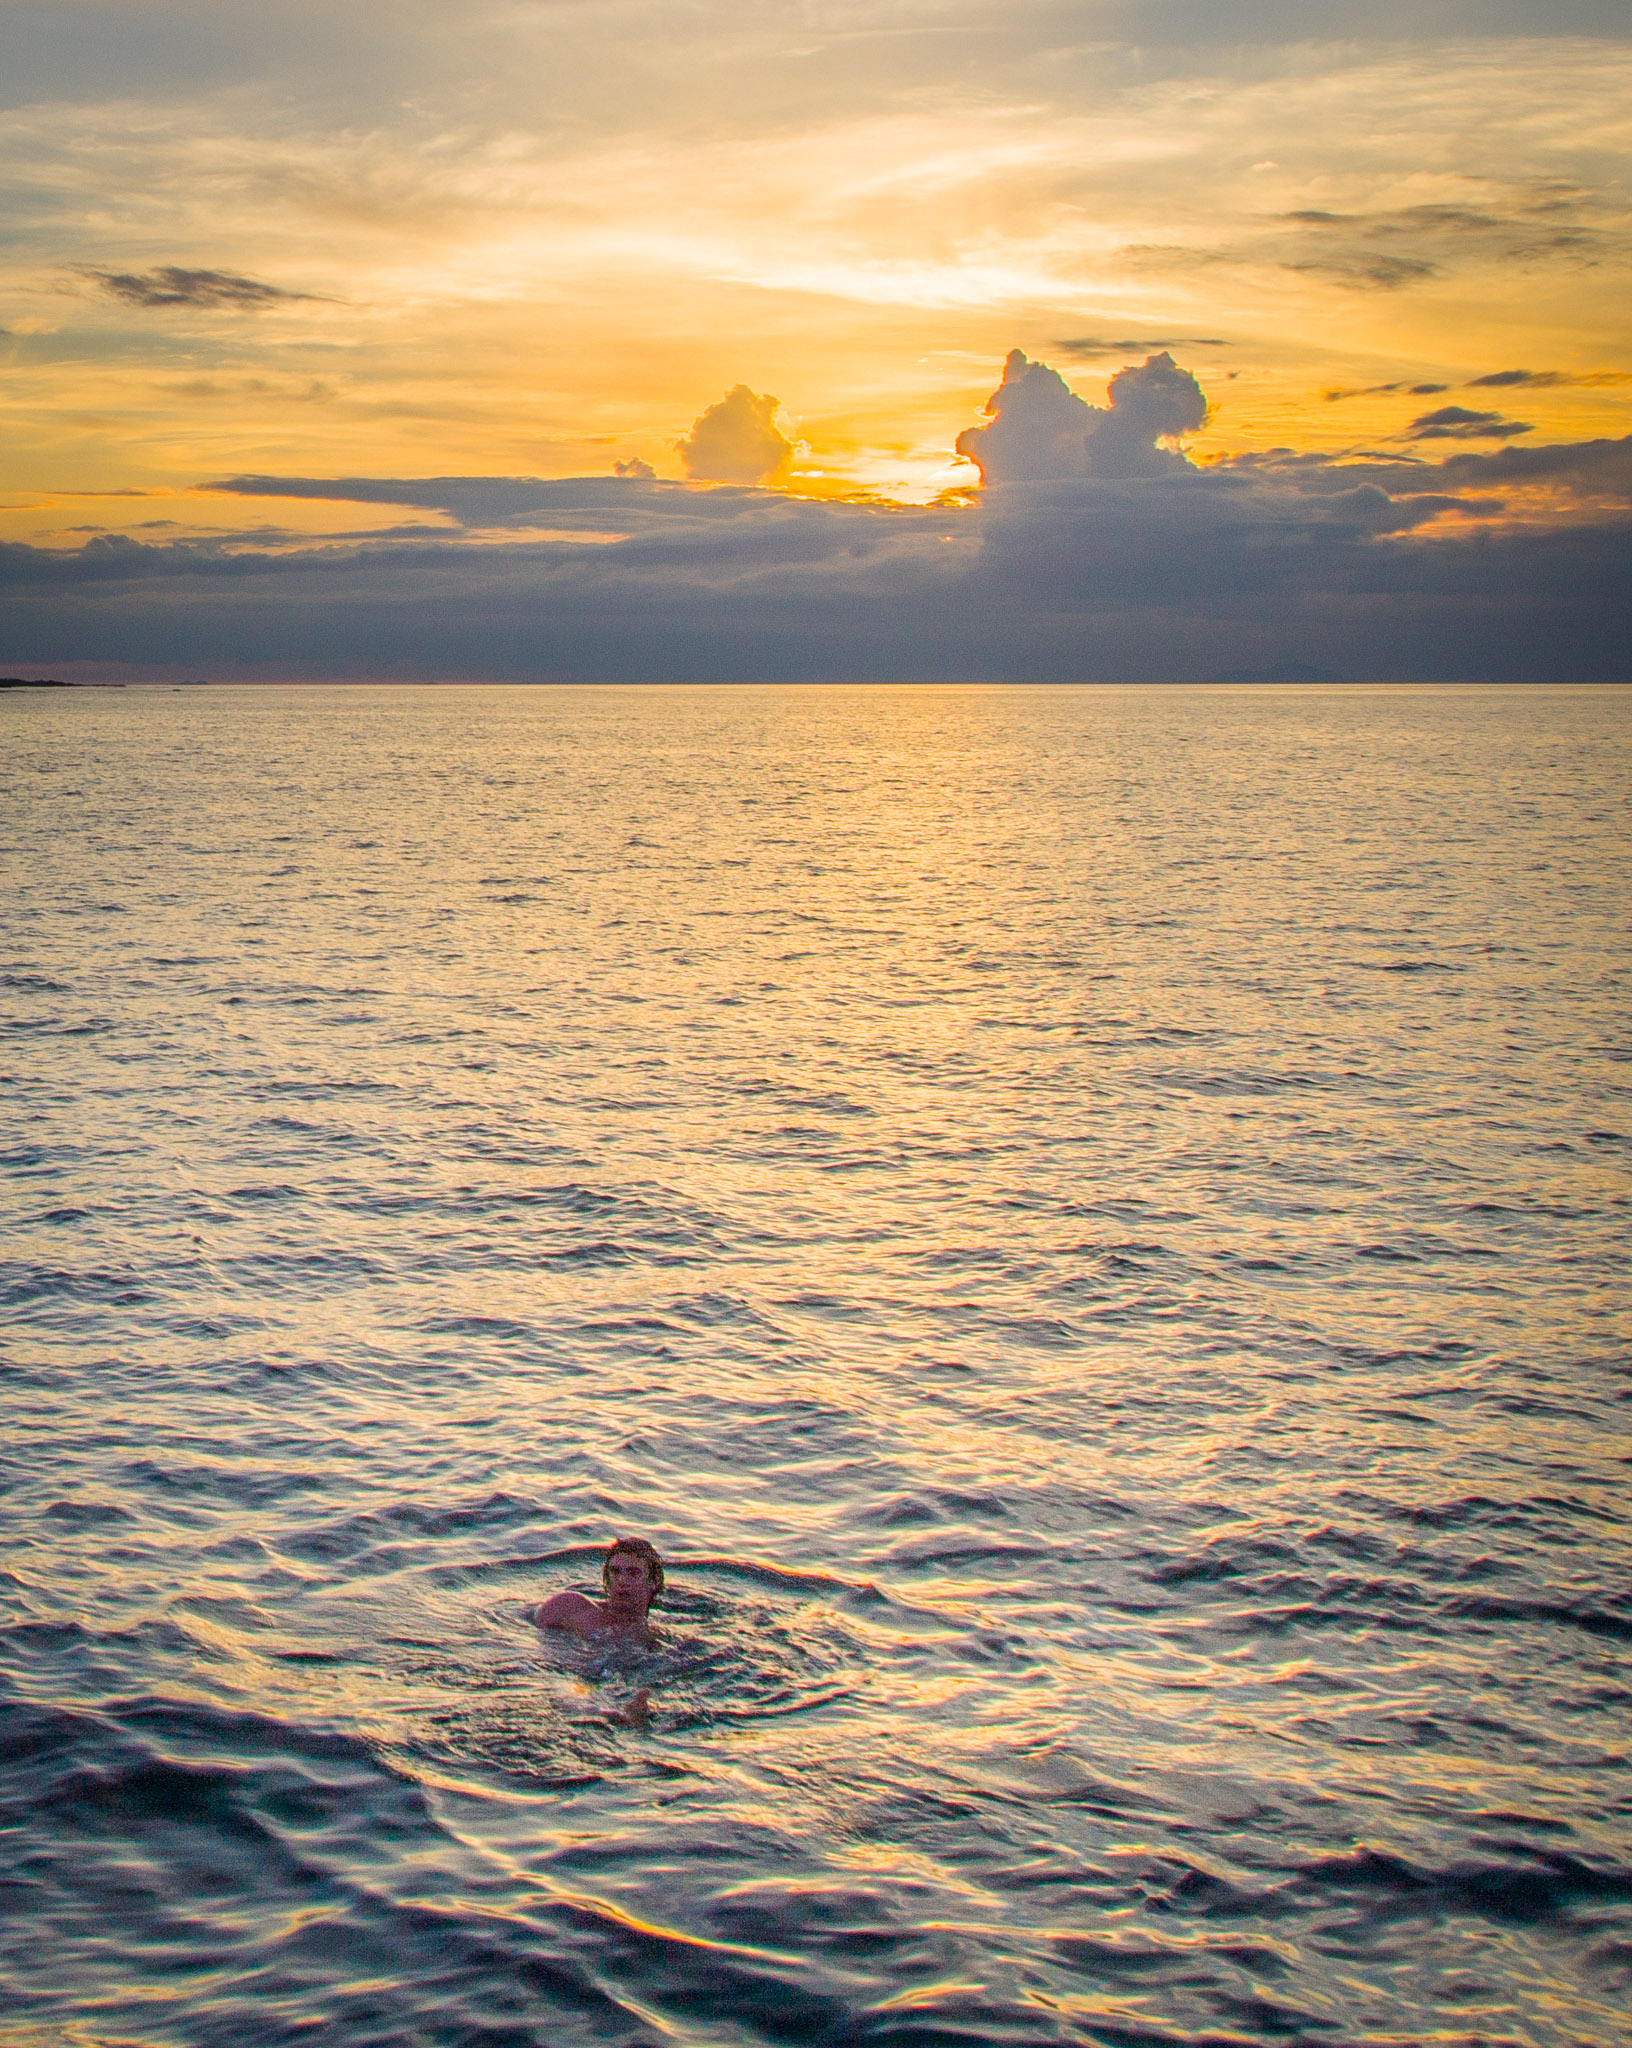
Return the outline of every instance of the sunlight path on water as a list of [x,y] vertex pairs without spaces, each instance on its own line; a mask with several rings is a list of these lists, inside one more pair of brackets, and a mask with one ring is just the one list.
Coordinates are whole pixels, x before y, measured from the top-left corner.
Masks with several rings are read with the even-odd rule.
[[[0,2048],[36,2043],[752,2043],[1616,2043],[1632,1978],[1627,1585],[1628,705],[1610,691],[261,690],[8,698],[0,793],[11,899],[0,960],[0,1156],[14,1228],[0,1263],[8,1553],[0,1580],[0,1784],[11,1848],[0,1934]],[[637,1530],[670,1560],[655,1649],[541,1638],[523,1611],[549,1590],[593,1587],[606,1540]],[[607,1719],[637,1685],[655,1695],[647,1733]]]

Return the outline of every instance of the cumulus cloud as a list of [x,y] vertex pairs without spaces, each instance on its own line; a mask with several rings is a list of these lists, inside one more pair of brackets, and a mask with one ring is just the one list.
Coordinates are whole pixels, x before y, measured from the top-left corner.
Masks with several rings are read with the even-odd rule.
[[1199,427],[1206,420],[1207,404],[1197,380],[1166,352],[1148,357],[1142,366],[1127,366],[1109,381],[1107,408],[1089,407],[1049,365],[1030,362],[1021,350],[1013,350],[1006,359],[1003,381],[987,402],[989,425],[967,429],[957,438],[956,451],[980,466],[983,484],[1038,482],[1077,476],[1127,477],[1156,474],[1187,466],[1182,456],[1157,444]]
[[1094,409],[1070,389],[1058,372],[1043,363],[1033,363],[1017,348],[1006,357],[1002,381],[986,403],[989,425],[967,429],[956,438],[956,452],[979,465],[983,484],[1038,481],[1084,474],[1087,468],[1086,443],[1095,421]]
[[125,304],[146,308],[188,307],[257,310],[285,302],[311,300],[315,295],[293,291],[240,275],[214,270],[164,266],[145,273],[120,273],[92,266],[77,266],[77,274],[88,279],[109,296]]
[[1507,420],[1500,413],[1474,410],[1450,404],[1419,416],[1410,424],[1409,437],[1415,440],[1444,439],[1507,439],[1534,431],[1531,423]]
[[688,476],[694,480],[741,484],[769,484],[787,476],[795,445],[774,423],[780,401],[773,396],[756,394],[745,384],[739,384],[697,418],[690,435],[675,444]]
[[1108,384],[1109,408],[1098,414],[1087,448],[1091,472],[1112,478],[1151,475],[1186,465],[1182,456],[1157,444],[1198,428],[1207,420],[1207,401],[1194,375],[1176,364],[1169,353],[1150,356],[1142,366],[1126,366]]
[[656,472],[652,465],[637,457],[613,462],[614,473],[617,477],[631,480],[652,481],[656,479]]

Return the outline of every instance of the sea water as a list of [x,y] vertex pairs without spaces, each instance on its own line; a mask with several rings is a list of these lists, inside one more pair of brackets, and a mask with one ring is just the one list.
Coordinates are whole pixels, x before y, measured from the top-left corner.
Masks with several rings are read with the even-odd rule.
[[[1630,703],[1614,691],[269,688],[15,693],[1,702],[5,1552],[0,1591],[0,2044],[13,2048],[810,2043],[1606,2044],[1623,2040],[1632,1976],[1627,1341]],[[602,1546],[646,1533],[670,1562],[656,1649],[592,1649],[540,1638],[525,1610],[550,1590],[595,1587]],[[636,1684],[654,1694],[647,1732],[608,1718]]]

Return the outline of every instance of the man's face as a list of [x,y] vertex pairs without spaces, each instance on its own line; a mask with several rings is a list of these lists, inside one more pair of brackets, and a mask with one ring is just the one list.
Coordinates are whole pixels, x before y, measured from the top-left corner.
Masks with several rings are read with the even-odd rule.
[[620,1611],[635,1609],[644,1610],[650,1602],[650,1583],[645,1560],[637,1554],[618,1551],[607,1562],[604,1580],[608,1604]]

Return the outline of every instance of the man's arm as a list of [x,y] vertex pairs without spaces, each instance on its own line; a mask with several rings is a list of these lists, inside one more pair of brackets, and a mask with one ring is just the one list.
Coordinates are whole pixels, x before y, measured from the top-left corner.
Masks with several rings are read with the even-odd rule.
[[555,1594],[531,1610],[530,1619],[539,1627],[560,1628],[579,1633],[595,1632],[603,1622],[600,1611],[594,1603],[576,1592],[567,1591]]

